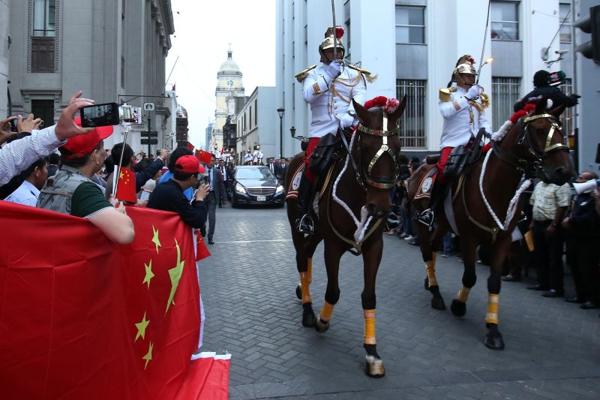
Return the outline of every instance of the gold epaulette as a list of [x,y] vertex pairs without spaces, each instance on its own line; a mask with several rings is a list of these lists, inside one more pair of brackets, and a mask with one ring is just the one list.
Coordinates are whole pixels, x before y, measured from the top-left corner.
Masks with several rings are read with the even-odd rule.
[[368,82],[373,82],[377,77],[377,75],[372,73],[371,72],[367,70],[351,64],[347,64],[348,67],[357,71],[363,74]]
[[295,77],[299,83],[302,83],[305,79],[310,71],[316,68],[317,65],[313,65],[309,67],[296,74]]
[[451,94],[456,91],[456,88],[454,87],[450,87],[448,88],[443,88],[439,90],[439,100],[443,102],[447,102],[451,100]]

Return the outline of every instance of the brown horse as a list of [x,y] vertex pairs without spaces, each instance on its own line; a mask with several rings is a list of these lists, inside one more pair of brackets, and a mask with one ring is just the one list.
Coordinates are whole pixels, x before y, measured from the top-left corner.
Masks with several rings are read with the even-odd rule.
[[[484,342],[488,348],[499,350],[504,349],[504,342],[498,327],[498,313],[502,266],[512,243],[511,233],[515,229],[522,205],[518,197],[526,185],[521,183],[523,176],[537,176],[547,181],[562,185],[572,176],[573,170],[567,148],[563,143],[563,138],[558,119],[565,107],[561,107],[545,112],[546,100],[539,102],[533,115],[523,117],[512,127],[501,141],[495,142],[493,148],[471,167],[452,187],[452,191],[436,212],[438,223],[433,232],[429,232],[425,225],[417,224],[420,247],[426,270],[425,288],[432,293],[431,307],[442,310],[446,308],[435,275],[435,249],[439,249],[441,239],[452,224],[459,235],[464,265],[462,281],[463,286],[452,303],[451,310],[455,316],[464,317],[469,292],[476,282],[476,249],[479,244],[491,244],[492,252],[491,272],[488,281],[488,302],[486,320],[487,332]],[[419,168],[409,180],[408,194],[412,207],[417,213],[428,207],[428,199],[414,199],[422,180],[433,166],[425,164]],[[452,211],[454,218],[450,217],[446,211]]]
[[[364,265],[364,289],[361,296],[364,316],[364,347],[366,351],[366,373],[374,378],[384,376],[383,363],[376,349],[375,320],[376,299],[375,290],[376,276],[382,255],[383,245],[382,233],[384,225],[382,221],[390,209],[389,192],[396,180],[398,173],[397,158],[400,152],[397,124],[406,104],[405,97],[395,111],[387,115],[380,106],[367,110],[353,100],[354,107],[360,122],[356,132],[350,137],[349,151],[333,163],[326,177],[320,177],[324,181],[318,201],[318,218],[315,235],[306,237],[295,228],[298,216],[296,191],[302,171],[304,153],[298,154],[290,164],[286,178],[288,218],[290,222],[300,283],[297,294],[302,299],[303,309],[302,324],[307,327],[314,326],[318,332],[325,332],[329,327],[333,309],[339,298],[338,274],[340,259],[347,250],[357,255],[362,253]],[[320,240],[324,240],[324,252],[327,275],[327,286],[324,304],[318,317],[314,315],[310,290],[312,271],[312,257]]]

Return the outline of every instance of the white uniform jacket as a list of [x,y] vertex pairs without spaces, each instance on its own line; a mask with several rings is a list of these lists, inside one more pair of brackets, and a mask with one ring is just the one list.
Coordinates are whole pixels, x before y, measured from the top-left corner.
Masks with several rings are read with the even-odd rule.
[[[456,147],[460,145],[465,145],[471,137],[476,135],[480,128],[485,128],[488,133],[492,132],[488,121],[486,117],[485,107],[481,102],[481,97],[475,101],[469,101],[466,97],[467,91],[460,87],[456,87],[456,91],[451,92],[449,101],[439,101],[439,108],[444,120],[440,146],[441,148],[448,147]],[[455,104],[459,106],[459,110],[456,109]]]
[[347,66],[343,67],[341,73],[331,84],[323,70],[323,63],[309,72],[303,83],[304,100],[310,104],[312,116],[311,125],[308,133],[308,137],[321,137],[329,133],[336,133],[340,122],[343,129],[352,126],[355,121],[355,112],[350,99],[354,98],[359,104],[364,104],[366,91],[366,80],[363,73]]

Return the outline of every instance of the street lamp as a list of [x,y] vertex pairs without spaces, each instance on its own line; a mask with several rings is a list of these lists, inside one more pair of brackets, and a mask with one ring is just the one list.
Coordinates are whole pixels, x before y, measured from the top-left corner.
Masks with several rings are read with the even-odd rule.
[[293,125],[290,129],[290,131],[292,138],[295,138],[296,130],[296,129]]
[[277,110],[280,120],[280,159],[283,158],[283,117],[285,110],[283,107],[281,107],[277,109]]

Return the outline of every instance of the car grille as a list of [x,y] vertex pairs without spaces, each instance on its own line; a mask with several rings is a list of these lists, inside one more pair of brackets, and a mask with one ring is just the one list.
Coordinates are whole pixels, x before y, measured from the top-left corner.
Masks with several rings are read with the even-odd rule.
[[265,196],[274,194],[275,190],[275,188],[269,187],[263,187],[259,188],[246,188],[247,192],[249,195],[258,196]]

